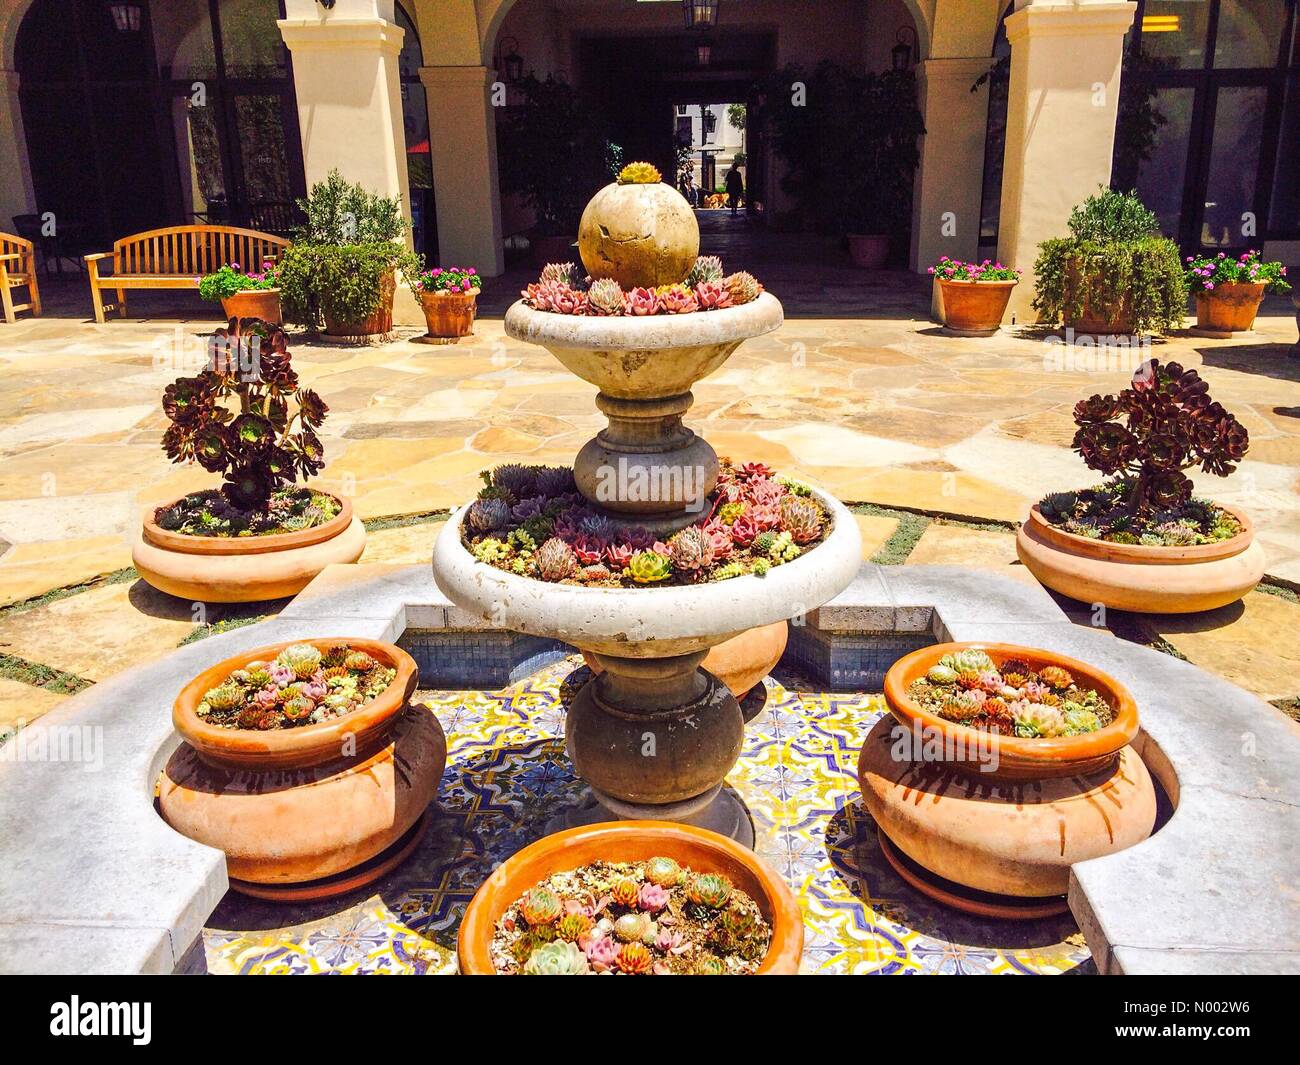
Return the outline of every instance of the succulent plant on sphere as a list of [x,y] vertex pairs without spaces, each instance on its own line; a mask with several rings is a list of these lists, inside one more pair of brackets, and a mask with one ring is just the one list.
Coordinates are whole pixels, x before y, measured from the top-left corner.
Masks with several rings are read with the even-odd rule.
[[1137,368],[1131,386],[1117,395],[1095,395],[1076,404],[1074,415],[1077,428],[1072,445],[1091,469],[1128,480],[1126,505],[1129,512],[1174,509],[1191,501],[1192,481],[1181,471],[1197,466],[1204,472],[1227,477],[1244,457],[1250,444],[1246,428],[1208,395],[1208,386],[1196,371],[1185,369],[1178,363],[1163,364],[1152,358]]
[[723,278],[723,263],[719,256],[698,256],[684,282],[690,287],[694,288],[705,282],[720,282]]

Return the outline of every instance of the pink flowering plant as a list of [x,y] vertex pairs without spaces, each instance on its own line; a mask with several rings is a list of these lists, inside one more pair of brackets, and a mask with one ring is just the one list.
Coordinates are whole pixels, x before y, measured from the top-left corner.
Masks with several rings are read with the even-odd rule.
[[481,280],[475,267],[464,268],[453,266],[448,268],[436,267],[419,273],[413,280],[412,287],[416,293],[426,293],[465,294],[479,291],[481,287]]
[[1186,257],[1187,279],[1192,292],[1210,292],[1224,284],[1239,283],[1262,283],[1266,285],[1266,292],[1283,294],[1291,291],[1291,285],[1286,281],[1287,269],[1282,263],[1261,261],[1259,250],[1252,249],[1234,259],[1221,252],[1213,256]]
[[928,268],[928,273],[942,280],[975,282],[984,281],[1019,281],[1021,272],[1018,268],[1007,267],[1000,263],[986,258],[980,263],[962,261],[945,256],[941,257],[937,264]]
[[244,271],[238,263],[224,265],[214,272],[199,278],[199,293],[203,299],[214,302],[229,298],[240,292],[276,288],[279,283],[279,269],[272,260],[264,260],[260,271]]

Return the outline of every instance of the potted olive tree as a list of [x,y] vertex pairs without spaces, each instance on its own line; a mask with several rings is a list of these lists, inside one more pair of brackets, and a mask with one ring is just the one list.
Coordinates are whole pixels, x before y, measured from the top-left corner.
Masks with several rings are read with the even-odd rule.
[[324,181],[314,184],[307,199],[298,202],[307,219],[281,261],[280,286],[287,317],[315,329],[323,325],[326,337],[359,338],[388,334],[392,329],[392,311],[397,273],[414,274],[419,268],[419,258],[402,243],[410,224],[403,216],[399,197],[386,198],[349,183],[334,169]]
[[1182,324],[1187,298],[1187,284],[1177,244],[1159,234],[1158,218],[1133,194],[1104,189],[1073,209],[1068,224],[1071,236],[1042,242],[1035,265],[1036,293],[1032,304],[1044,321],[1087,334],[1125,335],[1165,332]]

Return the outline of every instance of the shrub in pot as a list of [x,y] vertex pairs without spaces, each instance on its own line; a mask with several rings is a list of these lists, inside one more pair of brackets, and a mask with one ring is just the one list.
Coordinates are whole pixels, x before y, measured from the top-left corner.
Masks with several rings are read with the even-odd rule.
[[1133,194],[1104,189],[1073,209],[1068,224],[1071,236],[1043,241],[1035,265],[1036,291],[1032,304],[1043,320],[1053,325],[1060,323],[1081,333],[1128,335],[1167,331],[1181,324],[1187,299],[1187,283],[1176,243],[1160,236],[1157,217]]
[[392,330],[392,307],[398,271],[407,276],[419,271],[419,258],[401,243],[409,227],[398,197],[386,198],[349,183],[335,169],[324,181],[314,184],[308,198],[298,203],[307,218],[280,263],[280,284],[287,317],[315,329],[323,325],[326,336],[345,337],[381,335]]
[[412,275],[409,281],[410,288],[421,304],[426,320],[427,338],[457,338],[471,334],[476,310],[476,299],[481,290],[481,280],[475,268],[453,267],[444,268],[437,267]]
[[147,583],[162,591],[191,600],[211,602],[258,601],[295,594],[328,564],[357,561],[365,547],[365,531],[348,501],[294,483],[318,472],[325,463],[319,432],[329,408],[313,390],[302,387],[292,366],[283,329],[254,320],[232,320],[229,329],[218,330],[210,349],[207,368],[197,376],[176,379],[163,393],[163,410],[170,422],[161,443],[172,462],[195,462],[224,479],[220,489],[193,493],[147,513],[132,555],[135,566]]
[[950,333],[967,336],[990,336],[997,332],[1014,287],[1019,281],[1020,271],[986,259],[981,263],[969,263],[943,256],[937,265],[928,268],[940,290],[944,325]]
[[1043,584],[1075,599],[1121,609],[1161,613],[1181,613],[1210,609],[1235,601],[1260,582],[1265,562],[1249,519],[1240,512],[1193,496],[1193,484],[1184,471],[1194,467],[1222,477],[1232,473],[1250,446],[1247,430],[1208,394],[1208,387],[1196,371],[1153,359],[1140,365],[1129,388],[1116,395],[1095,395],[1076,404],[1074,446],[1088,466],[1111,479],[1082,491],[1052,493],[1036,504],[1017,535],[1018,557]]
[[240,268],[239,264],[228,264],[200,279],[199,292],[202,299],[220,302],[226,319],[237,318],[253,318],[275,325],[281,324],[279,269],[273,261],[265,260],[260,272],[249,272]]
[[1262,262],[1258,250],[1250,250],[1234,259],[1221,252],[1215,257],[1187,257],[1187,279],[1195,297],[1198,333],[1222,337],[1252,329],[1257,312],[1266,292],[1287,293],[1292,288],[1285,278],[1288,270],[1281,262]]

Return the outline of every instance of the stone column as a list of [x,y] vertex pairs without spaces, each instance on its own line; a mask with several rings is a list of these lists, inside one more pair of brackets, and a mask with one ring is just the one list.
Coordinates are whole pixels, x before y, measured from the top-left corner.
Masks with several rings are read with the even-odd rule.
[[490,101],[496,72],[484,66],[430,66],[419,70],[428,100],[431,165],[436,200],[440,262],[446,265],[475,266],[483,276],[497,276],[504,271],[503,245],[496,148],[496,117]]
[[988,56],[928,59],[919,66],[918,89],[927,133],[921,141],[921,160],[917,172],[913,214],[911,264],[914,270],[923,271],[943,255],[966,260],[974,259],[978,249],[985,141],[989,93],[987,85],[972,93],[971,86],[994,62]]
[[[337,168],[347,180],[386,197],[400,196],[406,217],[410,218],[410,200],[398,62],[404,31],[382,15],[373,0],[339,0],[329,12],[311,0],[286,0],[287,17],[277,23],[291,53],[306,180],[309,187]],[[404,285],[398,285],[394,308],[395,322],[404,325],[423,325],[422,313]]]
[[22,123],[19,96],[19,76],[16,71],[0,69],[0,158],[7,160],[0,168],[0,230],[12,231],[12,219],[15,214],[31,213],[36,209],[25,138]]
[[1005,20],[1006,30],[1012,49],[1008,117],[1000,217],[998,255],[1003,262],[1023,269],[1022,284],[1015,289],[1008,312],[1022,322],[1032,320],[1033,266],[1040,241],[1065,234],[1070,208],[1109,183],[1120,85],[1123,39],[1137,4],[1107,0],[1034,0]]

